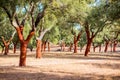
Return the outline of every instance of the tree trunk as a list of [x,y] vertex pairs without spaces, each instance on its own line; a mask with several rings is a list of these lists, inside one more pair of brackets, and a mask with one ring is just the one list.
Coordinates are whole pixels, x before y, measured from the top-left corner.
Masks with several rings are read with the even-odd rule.
[[41,42],[41,52],[45,51],[44,50],[44,42]]
[[41,50],[41,42],[42,44],[41,40],[37,40],[37,44],[36,53],[36,58],[41,58],[42,57]]
[[114,41],[113,48],[113,52],[116,52],[116,49],[117,43],[118,42]]
[[24,41],[20,41],[20,59],[19,66],[26,66],[26,58],[27,50],[27,46],[28,44]]
[[46,41],[43,43],[44,47],[44,53],[46,50],[46,45],[47,41]]
[[105,45],[105,49],[104,52],[107,52],[108,48],[109,41],[106,41]]
[[75,33],[74,36],[74,53],[77,53],[77,37]]
[[5,46],[5,50],[4,55],[8,55],[9,49],[9,45],[7,43]]
[[63,43],[63,51],[65,51],[65,43]]
[[99,46],[99,52],[101,52],[101,43]]
[[113,43],[112,42],[110,43],[111,51],[112,53],[112,48],[113,50],[112,45]]
[[74,45],[74,53],[77,53],[77,42],[79,41],[75,40]]
[[50,52],[50,42],[48,40],[48,52]]
[[16,53],[16,50],[17,44],[14,44],[13,53]]
[[69,49],[69,51],[71,51],[73,46],[73,44],[71,42]]
[[93,46],[93,50],[95,53],[96,47],[96,46]]
[[82,52],[83,47],[80,47],[80,52]]
[[85,56],[87,56],[90,51],[90,48],[92,43],[92,39],[89,39],[87,43],[86,49],[85,52]]

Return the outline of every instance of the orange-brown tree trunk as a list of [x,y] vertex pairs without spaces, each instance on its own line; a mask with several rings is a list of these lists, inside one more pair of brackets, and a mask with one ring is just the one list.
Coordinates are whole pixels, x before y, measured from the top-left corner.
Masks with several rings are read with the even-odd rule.
[[12,37],[7,41],[6,42],[3,36],[2,35],[2,39],[4,46],[5,50],[4,55],[8,55],[9,51],[9,46],[12,39]]
[[26,59],[27,49],[27,45],[28,45],[25,41],[21,41],[20,44],[20,57],[19,66],[26,66]]
[[92,39],[89,39],[87,43],[86,49],[85,52],[85,56],[87,56],[90,51],[90,48],[92,43]]
[[9,44],[6,44],[5,46],[5,50],[4,55],[8,55],[9,49]]
[[78,41],[75,41],[74,44],[74,53],[77,53],[77,45]]
[[109,41],[106,41],[105,45],[105,49],[104,52],[107,52],[109,43]]
[[42,44],[41,40],[37,40],[37,44],[36,53],[36,58],[41,58],[42,56],[42,54],[41,51],[42,53],[41,48],[41,42]]
[[24,40],[23,33],[23,26],[19,26],[21,27],[16,27],[16,29],[20,42],[20,57],[19,66],[26,66],[26,61],[27,47],[29,42],[32,37],[35,33],[35,31],[33,30],[30,31],[29,35],[28,35],[26,40]]

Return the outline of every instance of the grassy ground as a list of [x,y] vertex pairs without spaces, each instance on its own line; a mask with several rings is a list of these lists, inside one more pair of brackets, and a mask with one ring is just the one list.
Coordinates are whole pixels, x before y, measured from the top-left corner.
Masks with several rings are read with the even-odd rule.
[[19,59],[19,52],[17,52],[17,54],[10,53],[9,55],[5,56],[1,54],[0,55],[0,80],[120,80],[120,53],[92,53],[87,57],[82,56],[85,54],[81,53],[75,54],[67,52],[58,52],[44,53],[42,58],[40,59],[36,59],[35,56],[35,52],[28,52],[27,57],[27,66],[25,67],[18,67]]

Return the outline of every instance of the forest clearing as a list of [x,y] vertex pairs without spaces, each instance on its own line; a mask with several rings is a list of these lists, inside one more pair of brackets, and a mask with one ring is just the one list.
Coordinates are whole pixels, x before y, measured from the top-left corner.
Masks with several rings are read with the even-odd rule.
[[94,53],[94,52],[90,54],[89,55],[88,57],[84,57],[82,52],[74,54],[70,52],[47,52],[47,51],[43,53],[43,57],[40,59],[36,59],[35,56],[34,51],[32,52],[29,51],[27,55],[27,66],[25,67],[20,67],[18,66],[19,60],[19,52],[15,53],[17,54],[10,53],[10,54],[5,56],[0,54],[0,80],[119,80],[120,78],[120,53],[110,53],[112,52],[104,53]]
[[120,80],[120,0],[0,0],[0,80]]

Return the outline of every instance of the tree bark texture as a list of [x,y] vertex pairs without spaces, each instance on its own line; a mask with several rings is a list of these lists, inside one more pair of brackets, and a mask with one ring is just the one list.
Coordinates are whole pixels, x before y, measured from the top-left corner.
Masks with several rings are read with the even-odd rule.
[[28,44],[27,43],[23,41],[24,42],[20,42],[20,57],[19,66],[26,66],[26,58],[27,50],[27,46]]
[[89,39],[87,43],[86,49],[85,52],[85,56],[87,56],[90,51],[90,48],[92,43],[92,39]]
[[42,41],[41,40],[37,40],[37,44],[36,53],[36,58],[41,58],[42,57],[41,46]]

